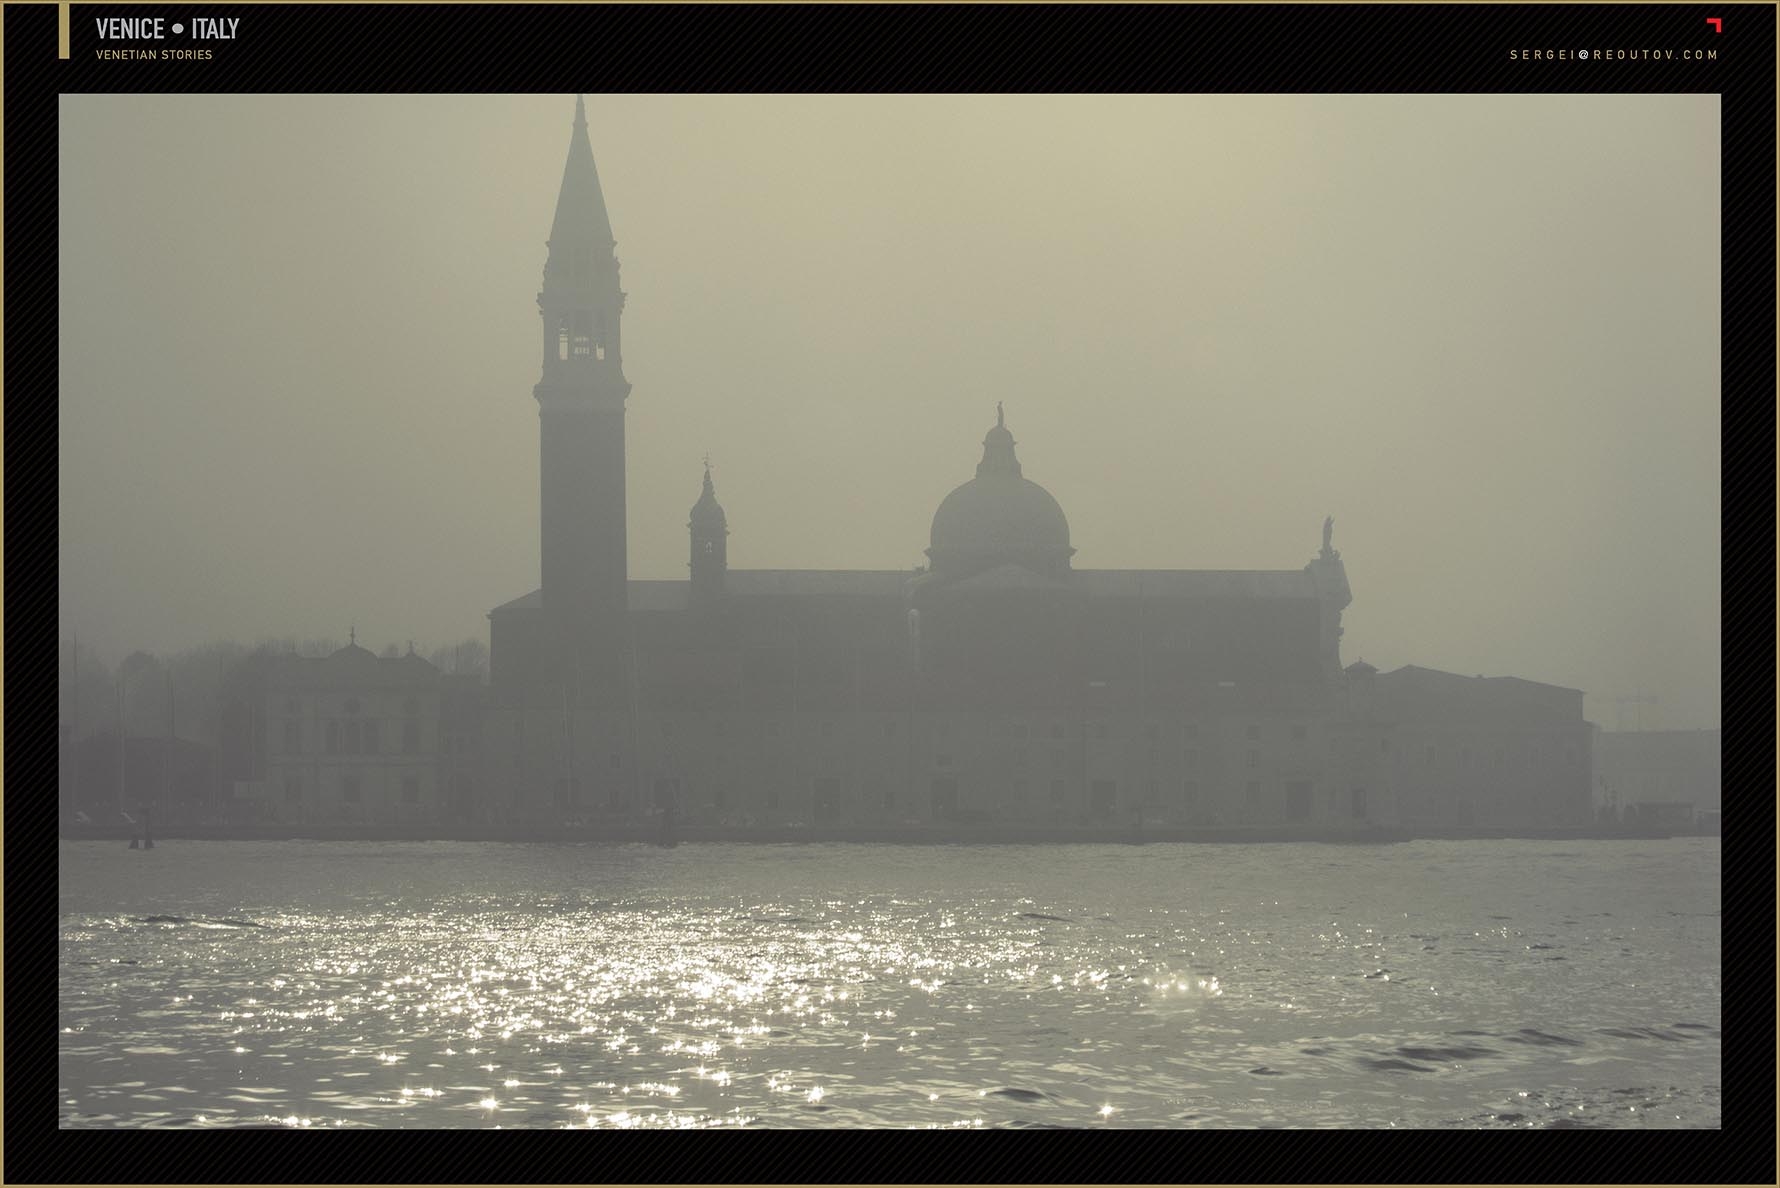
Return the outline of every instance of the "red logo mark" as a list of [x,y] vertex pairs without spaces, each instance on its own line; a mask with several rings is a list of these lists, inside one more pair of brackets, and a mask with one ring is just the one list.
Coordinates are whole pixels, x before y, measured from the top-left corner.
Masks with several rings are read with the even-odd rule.
[[1722,34],[1722,18],[1706,18],[1706,23],[1711,23],[1714,27],[1715,33]]

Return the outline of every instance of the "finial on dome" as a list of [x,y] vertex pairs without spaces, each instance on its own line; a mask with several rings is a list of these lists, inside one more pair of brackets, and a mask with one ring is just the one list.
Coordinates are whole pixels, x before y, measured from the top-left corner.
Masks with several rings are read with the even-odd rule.
[[356,625],[349,625],[349,644],[356,646]]
[[584,95],[577,94],[575,122],[575,128],[585,128],[587,123],[584,102]]
[[997,402],[997,428],[1005,428],[1004,418],[1003,403],[1000,401]]

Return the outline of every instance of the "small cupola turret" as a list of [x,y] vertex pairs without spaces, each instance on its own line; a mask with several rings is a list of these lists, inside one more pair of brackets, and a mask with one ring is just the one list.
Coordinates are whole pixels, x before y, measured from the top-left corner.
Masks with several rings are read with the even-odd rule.
[[691,510],[688,524],[691,550],[689,563],[692,599],[696,603],[706,603],[722,596],[727,565],[727,551],[726,540],[728,533],[726,514],[716,499],[710,465],[707,457],[701,495]]

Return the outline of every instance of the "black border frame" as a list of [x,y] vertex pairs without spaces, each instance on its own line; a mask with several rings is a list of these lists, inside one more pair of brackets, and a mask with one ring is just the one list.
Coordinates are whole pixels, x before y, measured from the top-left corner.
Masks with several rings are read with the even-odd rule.
[[[1028,1135],[1016,1145],[979,1136],[909,1142],[876,1131],[836,1148],[833,1133],[803,1140],[631,1135],[607,1138],[596,1155],[555,1146],[511,1151],[454,1137],[359,1139],[345,1157],[337,1139],[221,1137],[144,1149],[22,1130],[5,1158],[8,1182],[490,1181],[807,1182],[813,1180],[998,1182],[1361,1181],[1384,1182],[1773,1182],[1773,1005],[1767,993],[1774,929],[1768,748],[1759,746],[1770,688],[1764,622],[1772,555],[1770,420],[1774,390],[1774,8],[1769,5],[902,5],[206,4],[205,15],[250,15],[258,33],[207,62],[130,65],[94,61],[91,17],[174,13],[178,4],[75,4],[70,59],[55,56],[57,8],[49,4],[4,5],[8,388],[9,596],[18,690],[10,885],[16,910],[35,924],[53,875],[55,804],[32,790],[47,785],[56,760],[40,682],[54,670],[55,445],[56,95],[91,91],[354,92],[575,90],[826,91],[1545,92],[1719,92],[1723,97],[1723,397],[1726,785],[1761,802],[1740,806],[1723,844],[1730,903],[1724,935],[1728,1043],[1724,1067],[1730,1131],[1678,1134],[1658,1144],[1625,1131],[1612,1141],[1464,1139],[1454,1133],[1293,1135],[1263,1143],[1227,1134]],[[1522,60],[1510,50],[1717,47],[1717,62]],[[14,1060],[27,1079],[49,1057],[55,1029],[32,995],[23,997]],[[41,932],[22,925],[15,971],[35,972]]]

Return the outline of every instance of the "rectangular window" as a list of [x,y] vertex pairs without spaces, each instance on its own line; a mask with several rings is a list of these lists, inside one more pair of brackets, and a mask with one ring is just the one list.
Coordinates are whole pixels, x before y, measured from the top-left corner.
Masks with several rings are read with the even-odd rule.
[[886,726],[885,735],[887,739],[893,739],[897,737],[897,723],[894,719],[886,722]]
[[828,720],[821,721],[820,730],[822,737],[828,738],[833,736],[834,728],[834,723]]
[[413,776],[403,777],[402,792],[402,799],[404,804],[411,805],[417,805],[420,800],[419,778]]
[[348,774],[342,777],[342,795],[345,802],[351,804],[359,804],[361,800],[361,790],[359,778],[355,775]]
[[1199,789],[1197,781],[1189,780],[1182,784],[1182,803],[1188,810],[1197,806]]
[[1062,807],[1066,798],[1066,785],[1064,780],[1053,780],[1051,786],[1051,799],[1054,807]]
[[1156,780],[1150,780],[1148,784],[1146,798],[1146,803],[1155,804],[1160,803],[1161,797],[1160,782]]
[[1246,760],[1246,765],[1250,768],[1255,768],[1259,766],[1260,756],[1260,751],[1257,749],[1251,749],[1247,751]]
[[951,767],[953,761],[951,755],[940,755],[936,757],[936,766],[942,768],[947,768]]
[[1011,724],[1010,729],[1011,738],[1019,739],[1024,739],[1028,737],[1028,726],[1023,722],[1016,722]]
[[1189,738],[1196,738],[1198,735],[1198,725],[1194,722],[1187,722],[1183,724],[1183,736]]
[[721,810],[726,809],[726,788],[722,785],[716,785],[711,788],[711,802],[714,809]]
[[285,783],[285,799],[287,803],[295,804],[300,802],[302,798],[301,782],[296,779],[287,779]]
[[348,720],[344,725],[344,741],[343,748],[346,753],[351,754],[361,753],[361,738],[360,723],[356,720]]
[[1197,748],[1188,748],[1183,753],[1183,766],[1188,770],[1197,770],[1199,759],[1199,752]]
[[1065,752],[1061,750],[1052,751],[1052,766],[1055,768],[1061,768],[1065,766],[1067,761],[1067,756]]
[[1259,781],[1248,781],[1246,785],[1246,795],[1247,799],[1251,805],[1259,801],[1261,790],[1261,785]]
[[768,785],[766,792],[766,805],[768,809],[776,810],[779,806],[780,795],[778,786],[775,782]]
[[301,749],[300,735],[301,727],[299,722],[293,720],[284,722],[284,752],[288,754],[295,754],[300,753]]
[[1312,802],[1312,785],[1306,781],[1294,781],[1286,784],[1286,820],[1295,822],[1308,820],[1311,814]]
[[1051,737],[1055,739],[1060,739],[1065,737],[1065,727],[1060,723],[1053,723],[1051,730]]
[[1257,724],[1249,724],[1246,730],[1246,737],[1249,739],[1259,739],[1261,735],[1261,727]]
[[418,722],[409,721],[403,723],[402,750],[404,754],[415,754],[419,752],[420,746],[420,730]]
[[1090,793],[1090,807],[1093,818],[1097,820],[1110,820],[1116,815],[1118,802],[1116,781],[1097,779],[1092,782]]
[[1010,792],[1010,800],[1014,806],[1023,807],[1027,801],[1028,786],[1026,780],[1015,780],[1012,784]]
[[325,725],[325,749],[327,754],[336,754],[339,750],[339,723],[330,719]]
[[363,723],[362,740],[364,754],[376,754],[379,750],[378,723],[374,720],[368,720]]

